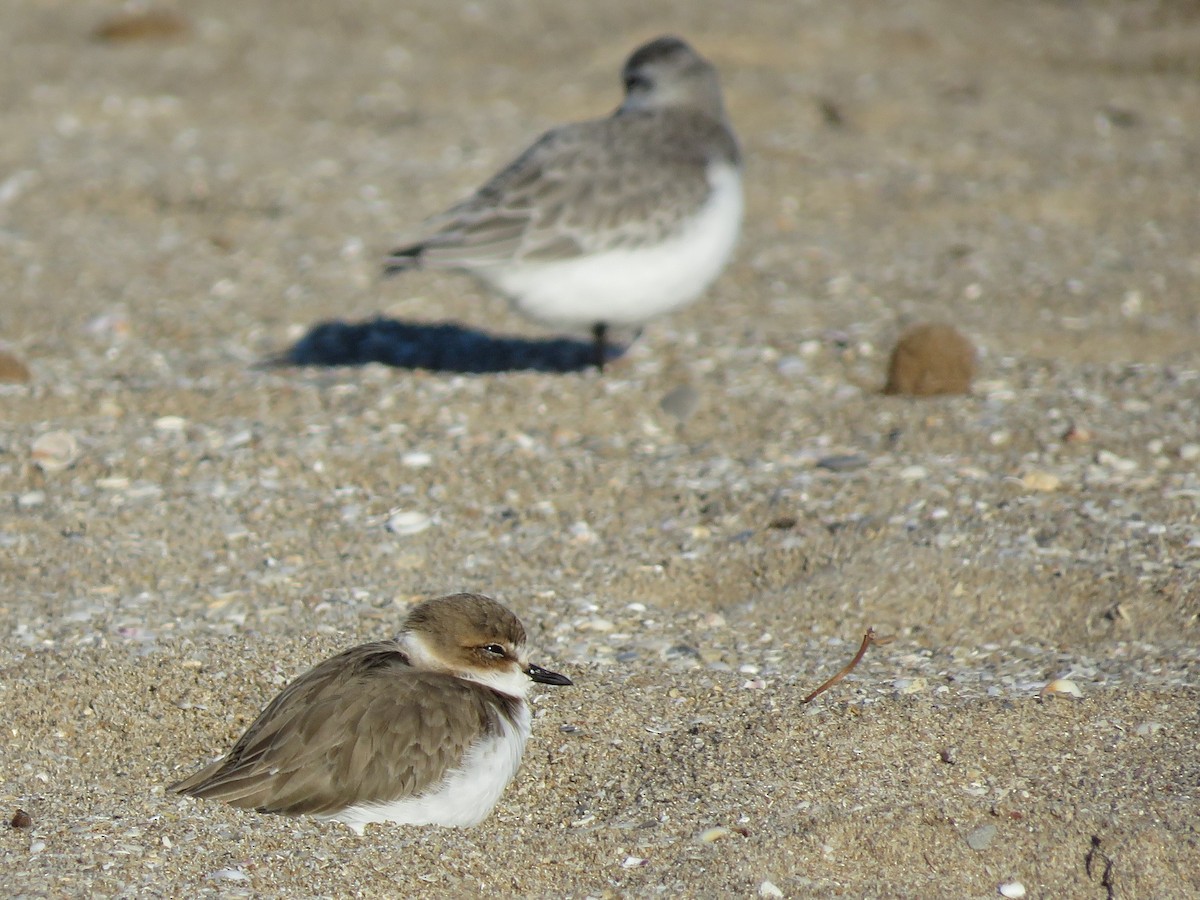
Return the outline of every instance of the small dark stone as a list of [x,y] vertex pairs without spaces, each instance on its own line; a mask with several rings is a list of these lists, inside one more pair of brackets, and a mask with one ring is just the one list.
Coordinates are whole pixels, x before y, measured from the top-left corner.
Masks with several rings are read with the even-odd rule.
[[858,454],[838,454],[821,458],[816,463],[816,467],[836,472],[850,471],[865,467],[870,462],[865,456]]
[[33,824],[30,815],[25,811],[18,808],[15,812],[10,821],[10,827],[16,829],[26,829],[31,828]]

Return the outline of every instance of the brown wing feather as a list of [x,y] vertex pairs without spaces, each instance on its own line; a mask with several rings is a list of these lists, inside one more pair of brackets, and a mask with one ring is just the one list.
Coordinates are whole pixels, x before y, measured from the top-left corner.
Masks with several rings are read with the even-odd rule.
[[171,790],[197,797],[222,800],[236,806],[286,814],[321,814],[334,812],[354,803],[387,800],[417,794],[436,783],[444,771],[447,757],[457,759],[477,736],[494,728],[485,702],[487,689],[449,676],[412,670],[403,654],[390,641],[358,646],[322,663],[289,685],[260,715],[226,757],[173,786]]

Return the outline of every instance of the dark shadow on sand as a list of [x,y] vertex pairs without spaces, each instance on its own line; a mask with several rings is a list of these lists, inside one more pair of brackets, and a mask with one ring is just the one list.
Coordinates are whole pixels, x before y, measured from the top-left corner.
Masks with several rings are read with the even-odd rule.
[[567,373],[593,367],[594,351],[592,342],[568,338],[534,339],[495,336],[454,323],[424,323],[400,321],[383,317],[356,323],[334,320],[316,324],[290,348],[262,363],[263,367],[300,366],[355,366],[375,362],[398,368],[473,374],[525,371]]

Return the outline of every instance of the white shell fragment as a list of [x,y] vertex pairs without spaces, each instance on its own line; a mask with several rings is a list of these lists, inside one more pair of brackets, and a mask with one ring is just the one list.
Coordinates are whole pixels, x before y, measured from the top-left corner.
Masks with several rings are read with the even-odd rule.
[[1015,900],[1026,897],[1026,888],[1020,881],[1012,881],[1003,883],[998,886],[998,892],[1001,896]]
[[179,433],[185,431],[188,423],[185,418],[175,415],[165,415],[155,420],[153,426],[157,431],[165,433]]
[[250,880],[250,876],[239,868],[234,868],[230,867],[220,869],[211,873],[208,878],[212,880],[232,881],[237,882]]
[[1055,679],[1043,687],[1039,693],[1039,696],[1044,697],[1051,695],[1063,695],[1075,698],[1080,698],[1083,696],[1080,688],[1074,681],[1067,679]]
[[386,525],[387,530],[397,535],[403,536],[414,535],[428,529],[432,523],[431,517],[418,511],[398,511],[391,514],[387,520]]
[[779,887],[769,880],[763,880],[758,887],[758,896],[762,898],[781,898],[785,895]]
[[704,843],[712,843],[727,837],[733,833],[729,829],[721,826],[717,826],[706,829],[699,834],[699,840]]
[[78,447],[76,439],[71,433],[64,431],[52,431],[43,434],[34,440],[31,449],[32,460],[42,471],[48,473],[60,471],[69,467],[78,457]]

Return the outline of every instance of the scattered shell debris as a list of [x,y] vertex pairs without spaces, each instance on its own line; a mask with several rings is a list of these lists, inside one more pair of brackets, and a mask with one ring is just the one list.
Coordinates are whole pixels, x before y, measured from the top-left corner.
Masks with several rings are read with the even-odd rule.
[[1073,698],[1082,698],[1083,693],[1077,683],[1072,680],[1063,678],[1053,680],[1045,685],[1039,692],[1039,696],[1043,697],[1058,696],[1067,696]]
[[75,462],[79,454],[78,442],[72,433],[65,431],[51,431],[41,434],[32,444],[31,457],[35,465],[44,472],[49,473],[59,472],[68,468]]

